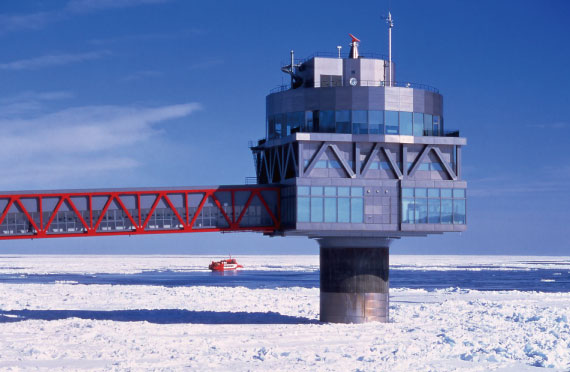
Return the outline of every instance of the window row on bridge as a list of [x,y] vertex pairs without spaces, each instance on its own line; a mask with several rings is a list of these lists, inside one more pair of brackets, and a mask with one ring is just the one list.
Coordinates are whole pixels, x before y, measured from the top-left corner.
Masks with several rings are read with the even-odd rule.
[[[86,232],[85,227],[78,216],[72,211],[59,211],[53,219],[47,233],[81,233]],[[133,231],[135,227],[130,219],[122,209],[109,209],[100,221],[98,231],[108,232],[123,231]],[[37,232],[24,213],[7,213],[0,227],[0,235],[11,235],[32,234]],[[157,230],[180,229],[184,227],[174,212],[169,208],[157,208],[148,220],[145,230]],[[195,220],[194,228],[228,228],[229,224],[218,207],[205,205]],[[263,206],[252,203],[244,214],[240,223],[240,227],[263,226],[273,226],[273,221]],[[29,212],[30,216],[38,227],[40,224],[40,212]],[[145,222],[150,213],[150,209],[141,209],[141,220]],[[89,224],[90,218],[90,211],[80,211],[81,215],[85,222]],[[139,209],[129,209],[129,213],[137,222],[139,217]],[[52,213],[48,212],[43,212],[42,218],[44,225],[51,219]],[[228,218],[232,218],[231,206],[223,206],[224,210]],[[196,207],[189,207],[189,219],[193,219],[197,209]],[[94,223],[99,220],[101,211],[94,211],[92,216]],[[187,215],[182,207],[176,210],[184,221]],[[237,217],[241,214],[244,206],[235,206],[235,213]]]

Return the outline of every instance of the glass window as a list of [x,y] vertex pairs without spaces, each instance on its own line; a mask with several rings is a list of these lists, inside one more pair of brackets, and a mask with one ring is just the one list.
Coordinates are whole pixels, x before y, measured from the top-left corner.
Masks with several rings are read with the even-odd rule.
[[372,134],[384,134],[384,111],[372,110],[368,112],[369,133]]
[[416,188],[415,190],[415,194],[416,198],[420,197],[424,198],[427,197],[427,189],[425,188]]
[[[402,223],[406,223],[413,224],[414,222],[415,208],[414,199],[402,199]],[[413,188],[412,190],[411,188],[412,192],[413,194]]]
[[311,187],[311,195],[319,195],[317,196],[323,195],[323,187],[319,186],[315,186]]
[[[437,199],[429,199],[428,202],[428,223],[433,224],[439,224],[440,222],[440,200],[439,198]],[[436,189],[429,189],[432,190],[438,190]]]
[[337,111],[336,112],[336,133],[351,133],[350,126],[351,128],[350,121],[350,111],[348,110],[339,110]]
[[[363,221],[363,199],[361,198],[352,198],[351,201],[351,222],[354,223],[362,223]],[[360,190],[362,190],[361,187]]]
[[398,112],[396,111],[385,111],[386,134],[399,134],[398,117]]
[[367,111],[363,110],[355,110],[353,111],[352,112],[352,122],[355,123],[367,123]]
[[428,163],[423,163],[419,165],[418,170],[421,171],[428,171],[430,170],[429,165]]
[[363,188],[361,187],[352,187],[351,190],[351,196],[363,196]]
[[310,202],[311,208],[311,217],[310,221],[313,222],[323,222],[323,198],[321,197],[312,197]]
[[441,189],[441,197],[444,198],[451,198],[452,196],[452,190],[450,189]]
[[[451,224],[452,222],[452,200],[450,199],[442,199],[441,202],[441,223],[446,224]],[[443,189],[442,192],[443,194]]]
[[440,127],[441,129],[440,120],[440,116],[434,115],[433,118],[433,135],[435,136],[439,136],[440,134]]
[[276,131],[277,137],[281,137],[285,136],[286,131],[287,119],[287,115],[285,114],[277,114],[279,115],[275,115],[276,127]]
[[375,162],[371,162],[369,169],[373,169],[375,170],[379,169],[379,162],[373,161]]
[[465,200],[463,199],[455,199],[457,200],[453,200],[453,223],[456,224],[465,224]]
[[[338,222],[346,222],[346,223],[350,222],[350,198],[339,198],[338,201]],[[339,196],[340,194],[340,189],[342,188],[339,188]]]
[[297,221],[300,222],[309,222],[310,220],[310,209],[309,205],[310,199],[309,197],[298,197],[297,200]]
[[319,114],[319,126],[318,130],[319,132],[330,133],[334,133],[335,131],[335,119],[334,115],[335,115],[334,111],[320,111]]
[[337,213],[336,198],[325,198],[325,222],[336,222]]
[[427,223],[427,199],[421,198],[416,198],[415,201],[416,206],[415,211],[415,222],[420,224],[424,224]]
[[424,114],[424,135],[427,136],[431,136],[432,134],[432,115],[426,114]]
[[329,160],[329,166],[327,167],[331,168],[335,168],[336,169],[341,168],[340,162],[336,160]]
[[431,188],[429,189],[428,190],[428,197],[431,198],[439,198],[439,189],[435,188]]
[[270,115],[268,119],[268,136],[270,139],[275,138],[275,119],[273,115]]
[[293,131],[297,132],[299,131],[304,120],[303,119],[303,112],[293,112],[287,114],[287,131],[289,135]]
[[381,163],[380,161],[380,168],[384,170],[391,170],[391,168],[390,164],[386,161],[382,161]]
[[309,190],[310,190],[308,186],[298,186],[297,191],[298,195],[309,195]]
[[325,187],[324,190],[325,195],[328,196],[336,196],[336,187]]
[[411,112],[400,112],[400,134],[403,135],[413,135],[412,114]]
[[453,197],[456,198],[465,198],[465,189],[453,189]]
[[338,195],[341,196],[349,196],[350,194],[350,188],[348,187],[338,187]]
[[423,136],[423,113],[413,113],[413,135],[416,136]]
[[309,132],[313,132],[313,112],[311,111],[306,111],[305,114],[305,122],[304,131]]
[[318,162],[316,163],[314,168],[327,168],[327,161],[325,160],[318,160],[320,161],[316,161]]
[[443,168],[441,164],[439,163],[431,163],[430,166],[431,170],[434,171],[443,171]]
[[402,191],[402,197],[405,198],[413,198],[414,196],[414,189],[412,188],[403,188]]
[[355,134],[367,134],[368,132],[367,117],[367,111],[363,110],[355,110],[353,111],[352,112],[352,133]]

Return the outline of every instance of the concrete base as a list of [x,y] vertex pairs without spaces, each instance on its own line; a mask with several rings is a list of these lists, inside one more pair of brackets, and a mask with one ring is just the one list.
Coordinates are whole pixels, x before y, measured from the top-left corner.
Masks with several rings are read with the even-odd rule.
[[342,323],[389,322],[389,239],[348,238],[323,238],[318,240],[320,247],[320,318],[322,322]]

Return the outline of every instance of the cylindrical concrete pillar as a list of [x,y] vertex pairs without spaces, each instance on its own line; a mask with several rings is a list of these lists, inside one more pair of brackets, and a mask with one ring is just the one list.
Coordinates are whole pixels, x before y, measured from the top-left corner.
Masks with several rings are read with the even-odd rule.
[[360,323],[373,321],[388,322],[389,318],[389,239],[347,238],[323,238],[318,240],[320,247],[320,320],[324,322],[341,323]]

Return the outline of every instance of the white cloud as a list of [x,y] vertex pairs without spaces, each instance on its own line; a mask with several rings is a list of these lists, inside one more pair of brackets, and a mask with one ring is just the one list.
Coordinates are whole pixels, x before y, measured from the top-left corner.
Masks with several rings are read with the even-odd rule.
[[145,80],[143,79],[162,76],[164,74],[160,71],[150,70],[143,70],[141,71],[136,71],[129,74],[122,79],[122,81],[128,81],[126,82],[132,81]]
[[40,115],[27,119],[18,118],[6,119],[0,118],[0,130],[3,134],[0,138],[0,167],[3,171],[0,188],[35,187],[39,184],[64,180],[68,177],[94,176],[107,172],[115,172],[136,167],[142,164],[140,159],[133,155],[141,151],[134,151],[148,141],[161,135],[164,131],[159,125],[170,120],[185,117],[202,108],[196,103],[182,104],[154,107],[96,106],[77,107]]
[[27,59],[23,59],[0,64],[0,70],[16,71],[21,70],[35,70],[41,68],[68,64],[98,59],[102,58],[110,54],[108,51],[94,51],[90,52],[73,54],[64,54],[46,55]]
[[0,15],[0,34],[23,30],[33,30],[43,28],[49,24],[65,19],[77,14],[85,14],[103,10],[132,7],[141,5],[163,3],[170,0],[70,0],[63,8],[47,11],[25,14],[4,14]]
[[187,66],[188,69],[193,70],[205,69],[213,67],[214,66],[221,65],[225,62],[221,59],[210,59],[203,61],[194,63]]
[[548,129],[562,129],[570,127],[570,123],[566,122],[563,122],[559,121],[559,122],[536,124],[527,125],[531,128]]
[[556,168],[546,167],[536,172],[529,178],[527,174],[523,177],[519,174],[511,174],[494,177],[484,178],[469,180],[469,196],[482,197],[488,197],[521,196],[527,194],[531,194],[548,193],[552,194],[559,193],[566,193],[570,186],[570,166],[562,166]]
[[62,185],[71,178],[76,179],[91,177],[105,173],[128,170],[136,168],[142,165],[137,160],[126,157],[107,157],[96,158],[60,158],[56,160],[48,161],[41,161],[34,163],[20,163],[15,166],[9,167],[4,167],[2,178],[0,180],[0,187],[5,188],[13,189],[19,187],[38,188],[45,188],[45,185]]
[[90,12],[100,10],[131,7],[136,6],[150,4],[163,3],[169,0],[70,0],[65,9],[66,11],[75,13]]
[[38,110],[45,108],[45,103],[73,98],[73,93],[66,91],[48,91],[44,92],[27,91],[9,96],[11,97],[0,98],[0,119],[32,114],[36,114]]
[[60,20],[64,15],[60,12],[39,12],[35,13],[18,15],[8,15],[4,14],[0,15],[0,34],[22,30],[29,30],[40,29],[46,26],[48,24]]

